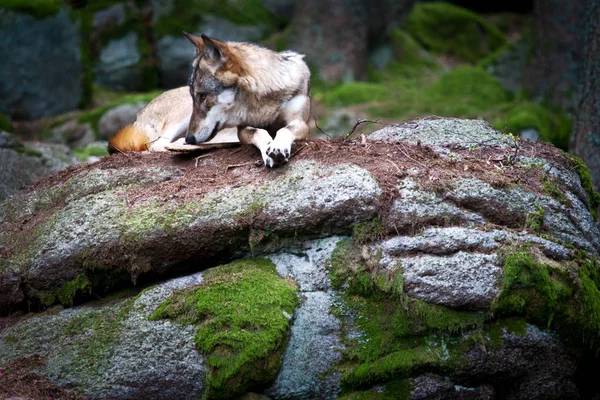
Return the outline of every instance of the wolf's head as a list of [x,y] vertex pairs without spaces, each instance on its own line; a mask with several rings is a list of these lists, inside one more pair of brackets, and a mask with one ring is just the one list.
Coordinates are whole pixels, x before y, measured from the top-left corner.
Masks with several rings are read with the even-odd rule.
[[191,116],[185,141],[189,144],[201,143],[212,139],[218,131],[227,125],[227,111],[233,107],[236,96],[235,86],[239,77],[243,72],[243,67],[238,58],[226,43],[210,38],[205,35],[198,37],[184,32],[185,35],[196,48],[196,56],[193,62],[189,83],[190,92],[193,99],[193,111]]

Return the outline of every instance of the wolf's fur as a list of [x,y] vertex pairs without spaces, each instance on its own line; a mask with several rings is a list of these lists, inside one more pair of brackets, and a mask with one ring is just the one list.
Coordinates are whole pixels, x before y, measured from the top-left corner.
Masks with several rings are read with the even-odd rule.
[[[150,150],[156,151],[163,150],[165,145],[184,135],[186,143],[201,143],[212,139],[217,132],[225,128],[237,128],[238,138],[242,143],[255,145],[260,151],[266,165],[273,166],[287,162],[293,141],[306,138],[308,134],[307,122],[310,114],[310,100],[309,96],[310,74],[302,55],[289,51],[279,53],[248,43],[229,42],[225,43],[205,36],[199,37],[185,33],[196,49],[196,56],[193,60],[189,86],[176,89],[163,93],[138,113],[136,120],[126,133],[121,132],[112,139],[109,148],[113,151],[139,151],[141,141],[146,140]],[[128,138],[130,134],[145,135],[142,140]],[[129,142],[137,145],[128,147]]]

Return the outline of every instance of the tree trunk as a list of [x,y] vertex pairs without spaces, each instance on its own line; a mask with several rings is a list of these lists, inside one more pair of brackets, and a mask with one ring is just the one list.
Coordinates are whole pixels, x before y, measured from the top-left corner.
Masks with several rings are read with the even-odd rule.
[[576,117],[571,143],[571,150],[585,161],[589,168],[594,186],[596,191],[600,191],[600,5],[600,1],[592,0],[588,8],[587,33],[585,43],[585,60],[581,83],[581,99]]
[[307,55],[307,62],[318,69],[319,77],[330,82],[342,80],[346,81],[365,78],[369,48],[381,42],[408,14],[415,0],[305,0],[297,3],[292,23],[293,48]]
[[524,74],[524,86],[536,101],[546,101],[568,111],[574,111],[579,101],[579,80],[583,67],[583,54],[585,35],[586,8],[588,3],[595,0],[536,0],[534,7],[533,34],[534,49],[531,61]]

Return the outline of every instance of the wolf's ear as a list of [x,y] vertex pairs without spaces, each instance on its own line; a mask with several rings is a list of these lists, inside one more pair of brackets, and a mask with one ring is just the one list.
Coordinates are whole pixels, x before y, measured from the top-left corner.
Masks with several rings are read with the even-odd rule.
[[214,65],[223,65],[227,60],[227,45],[224,43],[215,39],[213,39],[203,34],[201,36],[203,41],[205,45],[205,56],[210,63]]
[[205,45],[202,38],[186,32],[184,31],[183,33],[186,37],[196,48],[196,55],[202,53],[205,47]]

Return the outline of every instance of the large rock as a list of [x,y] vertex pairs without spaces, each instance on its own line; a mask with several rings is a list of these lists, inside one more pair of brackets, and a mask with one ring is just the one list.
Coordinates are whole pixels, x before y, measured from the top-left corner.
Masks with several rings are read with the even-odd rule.
[[95,81],[100,84],[118,90],[135,90],[141,87],[142,71],[138,68],[141,58],[138,48],[138,35],[134,32],[130,32],[120,38],[111,40],[101,50],[95,69]]
[[33,16],[0,8],[0,52],[6,56],[0,69],[0,112],[6,113],[16,120],[35,119],[55,115],[76,109],[79,105],[82,97],[81,75],[82,71],[80,56],[80,36],[77,22],[65,8],[55,15],[40,19]]
[[78,163],[78,159],[70,153],[69,148],[63,145],[55,144],[29,144],[25,145],[6,132],[0,131],[0,200],[3,200],[19,192],[22,188],[34,184],[42,178],[55,173],[71,165]]
[[[290,164],[279,169],[264,169],[254,148],[217,150],[197,158],[167,154],[120,154],[67,170],[2,203],[0,221],[0,313],[30,308],[34,314],[0,319],[0,369],[37,355],[46,361],[34,371],[60,386],[73,388],[89,398],[193,398],[257,392],[274,399],[323,399],[377,396],[420,399],[576,398],[597,392],[586,371],[599,367],[597,356],[582,356],[589,347],[597,355],[600,294],[599,263],[600,235],[589,212],[589,200],[570,159],[550,145],[524,142],[500,135],[485,122],[432,118],[387,127],[369,136],[366,143],[341,141],[299,143]],[[146,286],[159,281],[139,294],[121,293],[118,300],[91,301],[130,286]],[[231,260],[259,256],[270,260],[244,260],[218,266]],[[159,283],[173,274],[184,277]]]

